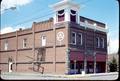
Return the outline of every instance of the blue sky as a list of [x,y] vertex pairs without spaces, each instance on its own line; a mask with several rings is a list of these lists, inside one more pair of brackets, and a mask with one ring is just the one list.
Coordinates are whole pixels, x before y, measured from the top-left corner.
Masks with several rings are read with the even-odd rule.
[[[4,33],[17,30],[17,29],[22,28],[24,29],[25,28],[31,27],[33,22],[35,21],[39,22],[51,18],[49,17],[53,17],[53,12],[51,8],[49,6],[57,2],[62,1],[60,0],[3,0],[1,6],[1,33]],[[79,11],[79,15],[82,16],[96,20],[101,22],[106,23],[109,29],[110,43],[110,53],[117,52],[118,50],[119,44],[118,46],[119,37],[118,39],[119,35],[118,36],[119,28],[118,26],[119,22],[119,16],[118,7],[119,9],[118,2],[115,0],[72,0],[77,3],[80,4],[80,8],[81,7]],[[16,9],[14,10],[13,10],[9,8],[14,7],[15,5]],[[49,14],[51,15],[48,15]]]

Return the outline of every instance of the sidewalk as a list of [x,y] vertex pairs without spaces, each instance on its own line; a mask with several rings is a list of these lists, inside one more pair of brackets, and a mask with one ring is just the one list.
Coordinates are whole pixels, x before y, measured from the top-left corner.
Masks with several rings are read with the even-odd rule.
[[107,73],[103,73],[91,74],[87,74],[83,75],[79,74],[73,75],[55,75],[47,74],[33,73],[18,73],[14,72],[10,73],[6,72],[4,73],[2,73],[1,76],[2,79],[11,80],[11,79],[14,80],[116,80],[118,77],[118,72]]

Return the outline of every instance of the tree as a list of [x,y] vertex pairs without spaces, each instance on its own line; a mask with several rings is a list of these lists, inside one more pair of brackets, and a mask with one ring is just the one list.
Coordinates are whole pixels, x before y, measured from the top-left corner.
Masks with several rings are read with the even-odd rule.
[[110,72],[114,72],[117,71],[117,62],[114,56],[113,57],[113,58],[109,65],[110,69]]

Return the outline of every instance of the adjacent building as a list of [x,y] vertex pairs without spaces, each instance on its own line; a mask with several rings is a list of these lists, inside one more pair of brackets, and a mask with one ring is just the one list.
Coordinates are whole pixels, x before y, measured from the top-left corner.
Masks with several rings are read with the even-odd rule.
[[83,71],[87,73],[94,73],[105,72],[106,68],[107,52],[107,31],[106,26],[104,23],[90,19],[85,17],[79,16],[79,5],[69,0],[64,0],[50,6],[53,8],[54,12],[54,17],[48,20],[40,22],[33,22],[32,27],[27,29],[22,30],[22,29],[12,32],[0,35],[0,43],[1,41],[0,50],[0,68],[2,72],[39,72],[45,74],[49,73],[54,74],[67,74],[72,73],[77,74],[77,73],[81,74],[82,70]]

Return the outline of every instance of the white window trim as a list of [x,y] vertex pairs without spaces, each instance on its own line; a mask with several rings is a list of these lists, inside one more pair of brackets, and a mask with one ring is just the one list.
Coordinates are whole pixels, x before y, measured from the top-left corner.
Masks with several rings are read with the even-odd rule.
[[81,34],[81,41],[80,39],[81,43],[80,45],[84,44],[83,43],[83,38],[82,33],[78,33],[80,36]]
[[4,45],[4,50],[8,50],[8,41],[6,41]]
[[98,41],[97,42],[97,48],[100,48],[100,39],[101,38],[97,37]]
[[102,48],[104,48],[104,38],[102,38]]
[[23,40],[23,48],[27,48],[26,47],[24,44],[27,42],[24,41],[28,39],[24,38]]
[[75,43],[73,43],[72,41],[70,42],[74,45],[76,45],[76,32],[73,32],[72,31],[72,35],[74,33],[75,35]]

